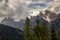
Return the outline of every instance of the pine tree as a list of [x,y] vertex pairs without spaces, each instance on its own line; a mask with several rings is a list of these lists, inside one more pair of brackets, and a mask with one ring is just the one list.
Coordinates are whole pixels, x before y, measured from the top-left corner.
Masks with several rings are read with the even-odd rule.
[[48,40],[48,32],[45,22],[41,22],[41,23],[40,25],[39,16],[37,16],[36,21],[37,26],[34,27],[34,32],[37,38],[37,40]]
[[38,18],[39,16],[37,14],[36,23],[37,24],[33,29],[34,33],[36,38],[36,40],[40,40],[40,26],[39,25],[40,23]]
[[48,30],[46,26],[45,22],[42,22],[39,27],[34,27],[34,32],[37,38],[37,40],[48,40]]
[[41,29],[40,35],[42,39],[43,40],[48,40],[48,30],[46,26],[46,23],[44,22],[43,21],[40,25],[40,31]]
[[55,32],[54,23],[51,28],[51,40],[57,40],[56,31]]
[[40,28],[36,26],[33,28],[34,34],[34,35],[36,38],[36,40],[40,40]]
[[29,31],[30,25],[30,21],[28,17],[27,17],[25,21],[24,32],[24,39],[26,40],[30,40],[30,29]]
[[37,15],[36,21],[37,27],[41,27],[38,25],[40,25],[39,16]]

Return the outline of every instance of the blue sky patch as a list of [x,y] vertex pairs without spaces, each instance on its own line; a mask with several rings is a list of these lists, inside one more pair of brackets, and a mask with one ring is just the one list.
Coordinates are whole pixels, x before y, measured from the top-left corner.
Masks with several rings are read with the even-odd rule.
[[43,3],[35,3],[37,4],[32,4],[28,5],[28,8],[34,8],[39,6],[40,7],[46,7],[47,5]]

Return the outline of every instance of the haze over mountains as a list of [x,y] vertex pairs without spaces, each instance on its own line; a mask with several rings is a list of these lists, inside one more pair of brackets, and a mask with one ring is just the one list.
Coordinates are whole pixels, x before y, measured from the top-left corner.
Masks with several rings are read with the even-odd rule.
[[[12,26],[18,28],[22,30],[24,25],[25,19],[27,17],[33,16],[32,17],[31,19],[30,17],[31,22],[32,22],[34,23],[31,23],[35,25],[34,20],[35,20],[37,15],[39,15],[43,21],[44,20],[45,20],[50,23],[52,21],[59,19],[60,15],[60,3],[59,5],[60,1],[60,0],[44,0],[46,1],[42,0],[41,1],[39,0],[0,0],[0,20],[1,18],[0,22],[3,24]],[[52,3],[53,3],[53,4],[52,5]],[[19,4],[20,4],[20,5],[19,6]],[[47,9],[47,10],[46,11],[46,9]],[[40,13],[41,12],[43,13]],[[39,17],[39,19],[40,19],[40,18]]]
[[[44,21],[44,23],[45,21],[48,26],[49,24],[50,22],[51,24],[54,23],[56,27],[57,25],[57,27],[60,26],[60,14],[57,14],[48,10],[44,10],[46,11],[44,13],[40,13],[39,16],[38,14],[40,22]],[[17,28],[23,30],[24,25],[25,21],[26,20],[22,19],[18,22],[14,21],[13,19],[8,17],[9,18],[5,18],[1,23],[7,25]],[[30,18],[31,24],[32,26],[36,26],[36,21],[35,23],[36,19],[37,16],[31,16]]]
[[8,17],[9,18],[5,18],[1,23],[2,24],[11,26],[15,28],[17,28],[23,30],[23,28],[25,20],[21,20],[18,22],[17,22],[12,19]]

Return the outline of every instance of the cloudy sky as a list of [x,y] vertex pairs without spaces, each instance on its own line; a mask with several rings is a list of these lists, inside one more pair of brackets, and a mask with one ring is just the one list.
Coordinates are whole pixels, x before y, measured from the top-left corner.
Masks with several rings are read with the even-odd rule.
[[1,0],[3,1],[0,0],[0,22],[5,18],[9,17],[13,19],[15,20],[13,21],[20,21],[18,20],[23,19],[27,16],[35,16],[39,14],[39,12],[42,12],[47,9],[52,11],[59,12],[60,12],[60,0]]

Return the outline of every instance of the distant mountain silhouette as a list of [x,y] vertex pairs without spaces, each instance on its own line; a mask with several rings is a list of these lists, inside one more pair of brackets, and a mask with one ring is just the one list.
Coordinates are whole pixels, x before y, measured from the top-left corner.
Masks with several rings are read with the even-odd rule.
[[13,28],[13,27],[1,24],[0,25],[0,40],[23,40],[23,31],[20,30],[16,28]]
[[8,17],[9,18],[5,18],[1,23],[2,24],[11,26],[15,28],[17,28],[23,30],[23,28],[25,20],[20,20],[19,22],[15,22],[12,18]]
[[[24,24],[25,24],[25,20],[21,20],[18,22],[16,22],[12,19],[8,17],[9,18],[5,18],[1,23],[2,24],[14,27],[15,28],[17,28],[23,30]],[[36,16],[32,16],[30,19],[30,22],[31,26],[36,26]],[[48,22],[41,17],[40,16],[41,15],[37,15],[40,17],[38,18],[40,22],[40,23],[44,21],[44,23],[45,21],[48,26]]]
[[[56,24],[56,23],[58,19],[60,20],[60,13],[58,14],[54,12],[51,12],[52,11],[46,10],[44,11],[44,13],[41,12],[41,13],[38,15],[39,17],[38,19],[39,19],[40,23],[43,21],[46,23],[47,26],[50,26],[50,24],[52,25],[52,21],[55,25],[58,26],[58,24]],[[23,30],[24,24],[25,23],[25,20],[22,19],[19,22],[15,22],[13,19],[8,17],[8,18],[6,18],[1,22],[2,24],[7,25],[14,27],[14,28],[17,28]],[[37,16],[31,16],[30,20],[31,26],[36,26],[36,18]],[[60,24],[59,24],[60,27]],[[49,24],[49,23],[51,23]],[[59,21],[60,22],[60,21]],[[57,28],[58,28],[58,27]]]

